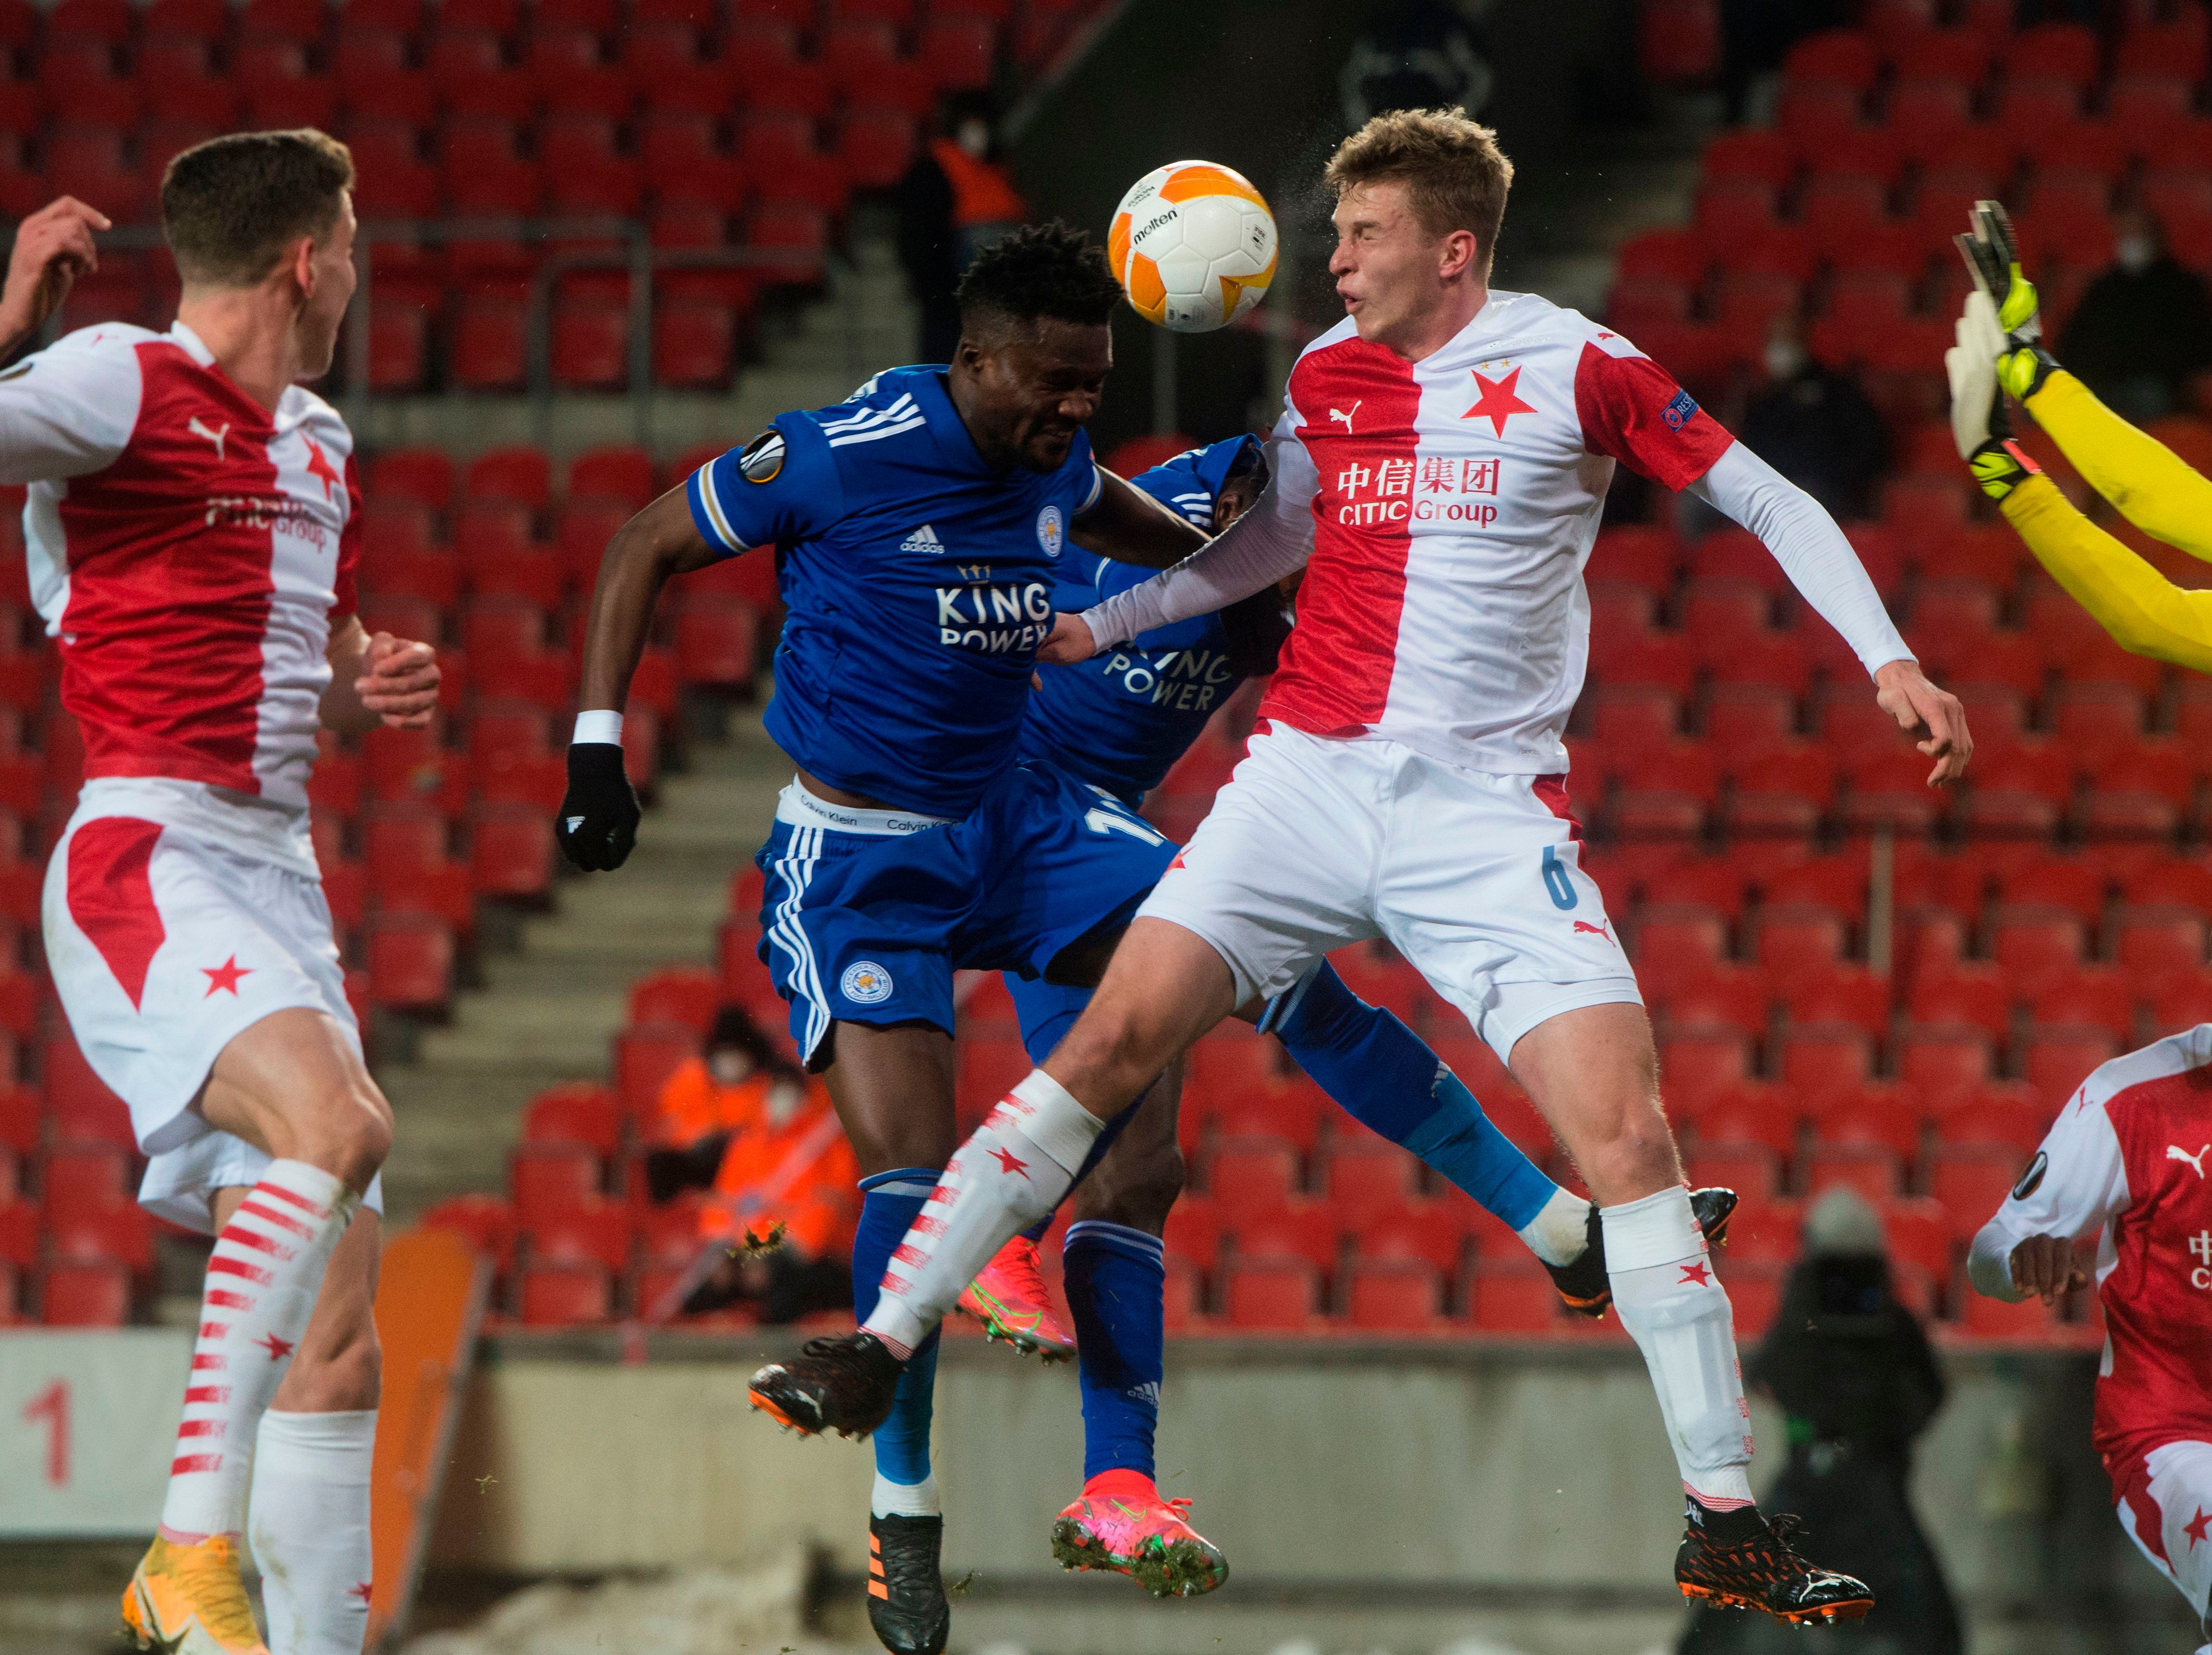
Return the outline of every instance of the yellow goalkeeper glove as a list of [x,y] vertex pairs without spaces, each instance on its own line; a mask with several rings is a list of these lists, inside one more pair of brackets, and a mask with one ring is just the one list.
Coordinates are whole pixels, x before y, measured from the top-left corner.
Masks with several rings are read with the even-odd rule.
[[1978,289],[1990,300],[1996,332],[1996,379],[2005,392],[2023,400],[2035,393],[2058,364],[2040,343],[2039,295],[2020,264],[2017,240],[2004,207],[1995,200],[1978,201],[1972,212],[1972,232],[1954,238]]
[[2000,501],[2041,469],[2012,438],[2004,390],[1999,382],[2005,335],[1991,295],[1980,289],[1967,296],[1965,308],[1955,326],[1955,344],[1946,351],[1944,360],[1951,392],[1951,423],[1956,447],[1984,492]]

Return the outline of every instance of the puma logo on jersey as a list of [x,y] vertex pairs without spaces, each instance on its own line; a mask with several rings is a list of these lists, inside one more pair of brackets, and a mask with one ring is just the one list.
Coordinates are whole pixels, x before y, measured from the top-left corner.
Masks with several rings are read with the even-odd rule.
[[193,415],[188,422],[188,432],[210,441],[215,447],[219,462],[226,458],[225,450],[228,433],[231,428],[231,423],[226,422],[218,429],[210,429],[198,416]]
[[1356,400],[1350,410],[1330,409],[1328,415],[1330,421],[1341,421],[1349,435],[1353,431],[1353,418],[1364,399]]
[[2193,1155],[2176,1145],[2169,1145],[2166,1151],[2166,1159],[2190,1165],[2202,1181],[2205,1175],[2203,1160],[2206,1153],[2212,1150],[2212,1144],[2207,1144]]
[[1605,924],[1592,924],[1584,921],[1577,920],[1571,922],[1574,934],[1586,934],[1601,936],[1611,941],[1609,931]]
[[938,555],[945,554],[947,548],[936,535],[932,526],[926,524],[911,533],[900,544],[899,550],[903,552]]

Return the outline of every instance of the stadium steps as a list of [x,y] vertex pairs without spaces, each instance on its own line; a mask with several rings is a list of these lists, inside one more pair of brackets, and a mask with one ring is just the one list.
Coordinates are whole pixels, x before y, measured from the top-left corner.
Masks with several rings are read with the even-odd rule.
[[629,397],[592,394],[555,395],[544,414],[530,397],[477,394],[379,398],[364,412],[356,402],[344,405],[366,447],[434,446],[465,456],[495,446],[532,442],[564,454],[601,445],[638,442],[665,455],[708,440],[741,441],[788,409],[820,407],[842,400],[871,374],[886,365],[912,361],[917,348],[918,315],[896,259],[893,223],[886,215],[855,209],[842,258],[830,263],[826,290],[777,321],[764,319],[761,360],[741,371],[730,392],[682,392],[655,389],[641,410]]
[[1617,250],[1623,242],[1644,230],[1686,223],[1691,216],[1705,145],[1723,124],[1717,99],[1692,95],[1663,95],[1650,126],[1612,131],[1597,131],[1573,145],[1562,163],[1530,169],[1515,179],[1499,249],[1496,284],[1503,289],[1534,292],[1595,318],[1604,315]]
[[379,1078],[395,1106],[396,1147],[385,1171],[389,1213],[404,1222],[448,1195],[501,1188],[524,1107],[533,1094],[562,1080],[605,1077],[611,1037],[623,1025],[630,983],[655,968],[711,960],[717,925],[726,912],[731,873],[763,839],[791,766],[762,733],[757,708],[734,715],[724,739],[692,742],[688,771],[665,778],[635,852],[618,875],[564,879],[556,913],[526,922],[519,950],[484,960],[484,988],[460,995],[451,1025],[423,1033],[411,1061],[379,1066]]

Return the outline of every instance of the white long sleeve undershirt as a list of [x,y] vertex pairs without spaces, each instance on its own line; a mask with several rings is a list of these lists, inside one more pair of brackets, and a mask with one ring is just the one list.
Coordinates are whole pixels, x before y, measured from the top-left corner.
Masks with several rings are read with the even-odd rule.
[[1755,535],[1776,559],[1801,595],[1850,646],[1870,675],[1889,661],[1913,659],[1853,549],[1829,514],[1814,499],[1738,441],[1731,445],[1689,490]]
[[1145,581],[1081,613],[1080,617],[1099,648],[1129,642],[1157,627],[1214,611],[1261,590],[1304,566],[1314,538],[1310,508],[1303,501],[1293,506],[1281,499],[1272,479],[1258,501],[1232,525],[1187,558]]
[[[1765,544],[1802,596],[1850,644],[1870,675],[1888,661],[1913,659],[1848,540],[1820,503],[1740,443],[1734,443],[1690,489]],[[1157,627],[1216,611],[1267,586],[1304,566],[1313,545],[1310,508],[1303,502],[1287,510],[1273,482],[1258,502],[1231,527],[1182,563],[1081,614],[1098,648],[1127,642]]]

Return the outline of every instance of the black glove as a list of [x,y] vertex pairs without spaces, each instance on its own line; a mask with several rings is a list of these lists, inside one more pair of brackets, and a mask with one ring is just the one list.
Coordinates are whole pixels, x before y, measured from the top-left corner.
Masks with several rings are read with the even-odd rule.
[[556,836],[565,855],[574,866],[587,871],[611,870],[623,865],[634,847],[642,811],[625,771],[623,747],[610,742],[572,743],[568,751],[568,783],[556,824]]

